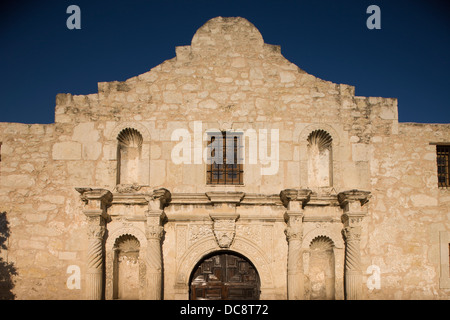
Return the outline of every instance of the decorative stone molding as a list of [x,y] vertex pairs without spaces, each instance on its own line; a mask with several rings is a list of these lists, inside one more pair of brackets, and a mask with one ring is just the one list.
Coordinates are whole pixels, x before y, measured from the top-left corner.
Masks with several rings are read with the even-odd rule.
[[244,192],[222,191],[210,191],[212,192],[207,192],[205,193],[206,195],[213,205],[221,203],[239,204],[245,196]]
[[112,203],[113,205],[117,204],[136,205],[148,205],[148,200],[149,196],[144,193],[115,193],[113,199]]
[[333,143],[336,147],[340,145],[340,141],[339,136],[337,132],[333,127],[333,126],[323,123],[318,124],[317,122],[317,124],[313,124],[309,125],[301,130],[301,132],[298,131],[294,132],[294,138],[295,138],[299,139],[294,142],[307,145],[307,139],[311,132],[318,130],[323,130],[329,133],[333,139]]
[[173,205],[217,205],[221,203],[225,203],[233,205],[268,205],[277,206],[281,205],[280,196],[275,194],[252,194],[240,192],[226,192],[210,191],[212,192],[200,193],[172,193],[170,204]]
[[141,185],[133,184],[118,184],[115,189],[118,193],[133,193],[138,192],[141,188],[142,187]]
[[236,232],[236,221],[239,217],[239,214],[229,213],[230,214],[224,213],[217,214],[215,213],[211,213],[210,216],[213,221],[213,231],[216,241],[220,248],[229,248],[233,242]]
[[110,129],[105,131],[105,135],[108,139],[113,140],[115,141],[120,133],[122,131],[127,128],[132,128],[137,129],[142,136],[145,143],[151,140],[151,136],[148,128],[144,125],[139,122],[130,121],[128,122],[121,122],[116,126]]

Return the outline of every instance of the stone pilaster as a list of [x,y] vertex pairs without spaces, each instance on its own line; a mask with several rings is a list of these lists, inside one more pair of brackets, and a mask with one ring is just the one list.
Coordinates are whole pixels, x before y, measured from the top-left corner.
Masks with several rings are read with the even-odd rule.
[[363,219],[367,213],[367,207],[363,205],[366,204],[370,196],[370,192],[357,190],[350,190],[338,194],[338,199],[343,210],[342,220],[344,227],[342,231],[345,241],[345,296],[347,300],[356,300],[361,299],[362,289],[362,276],[361,261],[360,244],[362,228],[361,225]]
[[309,199],[311,192],[310,190],[301,190],[287,189],[280,192],[280,197],[287,210],[285,213],[285,220],[287,224],[287,227],[285,231],[288,243],[288,259],[287,272],[288,300],[300,300],[304,298],[304,281],[303,266],[301,258],[302,250],[301,251],[303,234],[303,206]]
[[146,213],[146,229],[147,247],[144,259],[146,266],[146,299],[151,300],[161,300],[162,296],[162,275],[163,269],[162,260],[161,241],[164,232],[163,225],[165,218],[164,207],[170,202],[171,196],[169,191],[165,189],[158,189],[153,192],[152,197],[149,197],[149,209]]
[[87,259],[86,282],[86,300],[99,300],[103,298],[103,279],[104,269],[103,264],[104,258],[103,254],[104,236],[106,229],[107,215],[106,211],[112,200],[112,193],[106,189],[77,188],[75,189],[81,194],[81,198],[85,204],[83,211],[87,218],[88,224],[88,246]]

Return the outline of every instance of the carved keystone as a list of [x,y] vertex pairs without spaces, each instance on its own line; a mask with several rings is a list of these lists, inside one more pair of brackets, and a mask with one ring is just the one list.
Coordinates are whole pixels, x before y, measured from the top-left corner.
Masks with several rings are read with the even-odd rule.
[[231,213],[211,213],[210,216],[213,221],[213,232],[215,236],[216,241],[220,248],[229,248],[231,245],[234,239],[236,231],[236,221],[239,217],[239,214]]

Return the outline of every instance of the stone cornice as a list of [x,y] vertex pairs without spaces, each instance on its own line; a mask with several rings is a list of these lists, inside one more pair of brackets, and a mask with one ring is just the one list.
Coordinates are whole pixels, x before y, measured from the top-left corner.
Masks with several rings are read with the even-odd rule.
[[280,198],[282,202],[285,207],[288,207],[289,203],[293,201],[297,201],[301,203],[303,207],[310,199],[310,198],[312,191],[308,189],[285,189],[280,192]]
[[244,192],[226,191],[213,191],[209,192],[206,192],[205,194],[212,204],[219,203],[226,203],[239,204],[242,200],[244,198],[245,194]]
[[209,214],[210,218],[214,221],[221,220],[231,220],[235,221],[239,218],[239,214],[233,213],[211,213]]
[[218,204],[245,205],[260,205],[281,206],[288,207],[289,203],[298,205],[300,209],[305,206],[339,206],[345,209],[350,203],[355,207],[362,207],[368,202],[371,196],[369,191],[364,191],[355,189],[341,192],[337,195],[318,195],[312,192],[308,189],[287,189],[283,190],[278,194],[263,194],[228,191],[211,191],[203,193],[172,193],[168,190],[164,188],[157,189],[149,192],[123,192],[116,192],[112,193],[106,189],[85,187],[74,188],[80,193],[80,198],[86,204],[98,200],[98,205],[103,205],[108,208],[111,205],[147,205],[151,202],[162,209],[170,205],[201,205],[206,206]]
[[130,204],[143,205],[147,205],[148,203],[147,194],[135,193],[114,193],[113,196],[112,204]]
[[88,217],[94,218],[99,217],[107,218],[106,210],[111,204],[113,196],[111,192],[108,190],[100,188],[94,188],[79,187],[74,189],[80,193],[80,197],[84,204],[83,213]]
[[341,206],[342,207],[346,206],[348,203],[355,202],[359,201],[361,206],[362,206],[368,202],[372,194],[368,191],[353,189],[351,190],[343,191],[338,194],[338,200]]
[[109,190],[100,188],[93,189],[88,187],[78,187],[74,189],[80,193],[80,198],[81,196],[82,201],[86,202],[94,200],[96,200],[100,201],[104,203],[110,203],[112,199],[112,194]]

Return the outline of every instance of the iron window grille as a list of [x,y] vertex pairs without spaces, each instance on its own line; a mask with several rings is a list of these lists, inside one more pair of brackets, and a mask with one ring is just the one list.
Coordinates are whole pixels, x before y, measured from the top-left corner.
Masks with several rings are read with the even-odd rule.
[[450,154],[450,145],[437,145],[437,152],[438,186],[441,187],[446,188],[450,187],[450,164],[449,160]]
[[243,137],[242,133],[234,132],[209,132],[208,135],[207,158],[207,184],[232,185],[243,185],[243,145],[242,141]]

